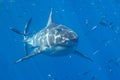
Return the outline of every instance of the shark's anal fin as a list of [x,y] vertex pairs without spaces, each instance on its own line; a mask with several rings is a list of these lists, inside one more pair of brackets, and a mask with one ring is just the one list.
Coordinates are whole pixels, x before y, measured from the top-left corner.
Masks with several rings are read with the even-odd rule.
[[74,53],[80,56],[85,59],[89,60],[89,61],[93,62],[93,60],[87,56],[76,50],[74,50]]
[[34,51],[28,55],[22,58],[18,59],[15,63],[18,63],[31,58],[41,53],[39,48],[35,48],[37,49],[34,49]]

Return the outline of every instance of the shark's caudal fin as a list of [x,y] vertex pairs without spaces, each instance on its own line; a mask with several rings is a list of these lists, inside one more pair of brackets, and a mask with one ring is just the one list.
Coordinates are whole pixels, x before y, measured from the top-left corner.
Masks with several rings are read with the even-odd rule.
[[73,52],[79,56],[81,56],[81,57],[90,61],[93,62],[93,60],[87,56],[83,54],[76,50]]
[[51,9],[48,20],[46,27],[48,27],[51,23],[52,25],[52,7]]
[[32,18],[30,18],[26,24],[24,30],[24,32],[22,32],[12,27],[8,28],[11,30],[16,33],[25,37],[28,35],[28,30],[30,26],[30,24],[32,20]]
[[[9,28],[9,29],[18,34],[24,36],[24,42],[27,38],[28,32],[28,30],[30,26],[30,24],[32,20],[32,18],[30,18],[26,24],[24,30],[24,32],[22,32],[12,27]],[[28,50],[27,45],[28,44],[24,43],[24,49],[27,56],[28,54]]]

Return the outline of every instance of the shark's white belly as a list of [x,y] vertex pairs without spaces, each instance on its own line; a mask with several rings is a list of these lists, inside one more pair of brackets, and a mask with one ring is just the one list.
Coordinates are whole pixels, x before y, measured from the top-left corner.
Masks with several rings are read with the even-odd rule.
[[47,48],[46,49],[43,54],[49,56],[63,56],[69,54],[73,52],[73,49],[71,48],[60,46],[55,46],[57,47]]

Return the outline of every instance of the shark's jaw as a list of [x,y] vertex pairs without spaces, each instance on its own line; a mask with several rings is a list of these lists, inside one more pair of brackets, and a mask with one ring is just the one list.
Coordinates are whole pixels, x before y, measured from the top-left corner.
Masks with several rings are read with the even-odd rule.
[[74,48],[65,46],[61,46],[59,45],[54,47],[48,48],[46,48],[46,49],[43,54],[43,55],[52,56],[54,57],[55,55],[55,57],[58,56],[58,57],[61,56],[67,55],[73,52],[74,50]]

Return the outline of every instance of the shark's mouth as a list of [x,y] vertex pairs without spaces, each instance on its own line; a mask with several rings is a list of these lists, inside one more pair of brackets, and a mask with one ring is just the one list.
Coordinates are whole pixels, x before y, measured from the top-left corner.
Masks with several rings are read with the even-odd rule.
[[58,44],[58,45],[66,47],[73,48],[77,46],[78,42],[78,40],[74,39],[70,40],[67,40],[60,44]]
[[69,41],[77,43],[78,42],[78,38],[74,38],[76,39],[72,39]]

